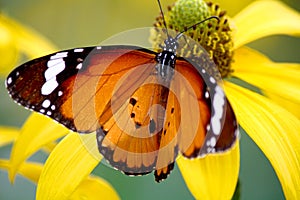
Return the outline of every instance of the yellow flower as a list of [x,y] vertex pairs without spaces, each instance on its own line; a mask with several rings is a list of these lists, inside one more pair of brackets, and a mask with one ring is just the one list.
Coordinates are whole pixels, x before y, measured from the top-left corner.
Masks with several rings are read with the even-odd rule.
[[[300,65],[289,63],[275,63],[260,53],[243,45],[260,38],[276,34],[300,35],[300,15],[280,2],[276,1],[257,1],[253,3],[231,19],[215,3],[206,3],[201,0],[178,0],[165,15],[167,26],[178,31],[182,31],[186,28],[212,15],[218,16],[221,20],[209,22],[207,30],[201,26],[185,32],[204,47],[215,62],[224,80],[224,86],[227,97],[232,105],[240,125],[264,153],[271,163],[280,181],[286,199],[300,199],[300,150],[299,146],[300,142],[300,105]],[[231,151],[221,154],[210,155],[204,158],[193,160],[181,159],[176,160],[187,185],[196,199],[230,199],[233,195],[238,176],[239,164],[239,146],[237,145]],[[262,94],[256,93],[235,83],[233,77],[238,78],[260,89]],[[162,17],[157,20],[156,27],[162,27]]]
[[28,28],[25,29],[24,27],[13,20],[2,14],[0,14],[0,54],[2,58],[0,61],[0,74],[4,75],[8,73],[13,67],[15,67],[20,56],[22,54],[32,59],[51,53],[56,49],[47,39],[40,35],[39,35],[32,30]]
[[[60,173],[54,168],[49,167],[54,163],[50,163],[46,168],[41,163],[25,162],[25,159],[38,150],[41,146],[37,147],[36,145],[42,145],[38,141],[43,134],[50,135],[48,134],[53,134],[57,137],[61,136],[68,132],[64,127],[51,125],[50,129],[47,130],[46,125],[53,122],[45,118],[40,121],[42,123],[40,127],[34,126],[28,126],[24,125],[23,129],[19,130],[14,128],[0,127],[0,147],[16,140],[12,153],[11,160],[0,159],[0,168],[8,171],[12,174],[10,175],[12,183],[16,172],[35,183],[38,183],[38,190],[43,190],[37,198],[38,199],[99,199],[99,197],[106,199],[119,199],[118,195],[109,183],[99,177],[89,175],[89,171],[85,171],[85,173],[65,176],[66,171],[68,168],[75,168],[79,169],[83,165],[88,165],[93,167],[95,163],[97,164],[100,160],[95,160],[94,156],[87,152],[86,148],[82,145],[82,141],[90,142],[95,140],[89,134],[80,139],[78,138],[76,133],[71,133],[66,136],[63,141],[58,144],[53,153],[55,156],[55,151],[64,152],[64,154],[59,154],[60,158],[56,157],[54,160],[59,162],[59,165],[62,166]],[[18,150],[22,150],[17,146],[21,145],[24,140],[31,143],[30,146],[22,146],[26,148],[22,152],[18,152]],[[73,148],[69,149],[71,152],[64,150],[64,143],[71,141]],[[44,149],[50,151],[54,148],[55,144],[49,143],[42,146]],[[35,131],[39,131],[39,137],[27,137]],[[49,179],[48,174],[54,169],[55,171],[55,176],[51,176],[52,179]],[[80,151],[81,154],[74,157],[72,153],[74,150]],[[76,165],[69,165],[70,160],[77,160],[72,164]],[[48,184],[54,182],[59,185],[54,184],[50,188]],[[39,179],[48,180],[46,184]],[[95,161],[90,165],[92,158]],[[32,115],[31,119],[37,116],[36,115]],[[43,179],[43,178],[46,173],[47,178]],[[85,163],[87,159],[90,163]],[[53,141],[52,137],[49,141]],[[43,140],[43,144],[47,140]],[[66,191],[67,187],[70,191]],[[74,171],[73,169],[69,171]]]

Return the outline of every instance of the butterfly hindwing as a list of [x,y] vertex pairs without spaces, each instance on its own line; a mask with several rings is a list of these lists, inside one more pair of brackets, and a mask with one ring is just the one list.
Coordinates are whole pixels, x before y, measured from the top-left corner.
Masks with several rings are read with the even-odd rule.
[[[167,103],[165,111],[165,115],[164,126],[162,127],[159,151],[157,157],[158,157],[155,169],[155,181],[159,182],[164,179],[166,179],[169,174],[173,168],[175,160],[178,154],[178,137],[179,129],[181,118],[181,112],[179,103],[177,98],[175,94],[169,89]],[[169,87],[172,88],[172,86]]]
[[[158,83],[157,76],[155,72],[155,66],[150,67],[146,65],[147,72],[129,74],[127,80],[136,80],[133,82],[138,82],[135,77],[139,74],[142,76],[137,78],[144,81],[138,84],[138,87],[135,87],[130,84],[122,84],[120,88],[116,90],[116,93],[121,93],[126,85],[137,89],[129,95],[124,93],[116,99],[112,100],[110,110],[114,107],[113,105],[121,99],[128,99],[125,103],[114,112],[110,111],[110,118],[105,121],[100,131],[98,131],[98,142],[99,150],[112,165],[126,173],[135,175],[149,173],[155,169],[159,169],[173,165],[177,152],[175,149],[176,139],[172,146],[167,146],[172,139],[169,134],[177,134],[170,129],[166,134],[166,123],[168,123],[170,128],[170,123],[166,122],[165,116],[168,111],[171,115],[171,107],[175,107],[171,104],[167,104],[170,97],[168,88]],[[146,79],[142,79],[143,74],[147,74]],[[142,70],[143,67],[140,67],[136,70]],[[165,148],[172,148],[166,151]],[[157,178],[157,181],[163,178]]]
[[[117,98],[113,98],[109,107],[106,112],[111,114],[105,115],[105,119],[100,119],[102,126],[101,128],[104,132],[103,138],[98,138],[99,150],[110,163],[115,167],[128,174],[144,174],[153,171],[156,160],[156,153],[159,149],[160,138],[156,131],[156,125],[154,121],[153,113],[156,113],[156,107],[153,107],[157,100],[160,85],[150,84],[141,85],[149,79],[154,79],[151,74],[155,68],[146,66],[146,72],[141,66],[135,70],[142,70],[143,73],[138,73],[140,76],[135,73],[131,73],[126,77],[127,83],[121,85],[115,92],[118,94]],[[120,99],[126,100],[121,104],[119,103]],[[130,82],[135,83],[139,85],[131,85]],[[124,87],[130,87],[127,91]],[[132,88],[137,88],[132,92],[131,93]],[[138,82],[142,80],[142,84]]]
[[[181,130],[180,139],[178,139],[180,152],[187,158],[192,158],[206,155],[206,154],[225,151],[231,148],[238,138],[238,128],[237,121],[230,104],[227,99],[223,90],[218,83],[218,78],[212,73],[201,67],[202,63],[197,60],[191,60],[187,61],[184,59],[177,59],[176,70],[182,75],[187,82],[183,82],[182,79],[178,79],[175,83],[180,83],[178,88],[186,88],[187,93],[182,96],[180,106],[184,106],[184,111],[189,110],[184,115],[182,124],[190,126],[190,127],[184,126]],[[191,103],[197,98],[197,105],[192,106]],[[196,124],[199,126],[190,131],[191,127]],[[195,92],[193,96],[191,92]],[[196,113],[199,112],[199,117]],[[188,87],[190,84],[191,88]]]

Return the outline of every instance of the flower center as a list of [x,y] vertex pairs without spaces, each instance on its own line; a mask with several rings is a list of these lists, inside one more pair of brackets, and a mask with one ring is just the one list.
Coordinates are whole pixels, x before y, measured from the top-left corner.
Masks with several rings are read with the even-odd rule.
[[[209,54],[211,58],[217,66],[222,78],[228,77],[232,71],[231,65],[233,54],[233,41],[231,35],[232,31],[229,24],[228,16],[226,16],[226,11],[222,11],[217,4],[210,2],[206,2],[202,0],[179,0],[168,8],[168,12],[165,15],[166,24],[168,29],[172,29],[178,32],[186,30],[190,26],[199,22],[211,16],[218,16],[220,21],[213,19],[198,25],[192,29],[187,30],[185,34],[189,36],[203,47]],[[154,44],[154,48],[161,44],[161,39],[158,31],[156,29],[156,36],[151,38]],[[164,28],[162,16],[158,16],[154,25],[156,28]],[[183,52],[183,56],[189,57],[191,51]],[[194,50],[192,51],[196,52],[198,51]]]

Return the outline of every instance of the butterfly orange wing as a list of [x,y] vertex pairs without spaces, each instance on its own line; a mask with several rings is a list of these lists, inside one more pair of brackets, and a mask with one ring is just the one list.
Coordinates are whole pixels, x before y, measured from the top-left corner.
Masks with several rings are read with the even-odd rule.
[[[176,157],[179,151],[185,156],[191,158],[199,155],[199,151],[206,143],[206,135],[211,116],[211,108],[210,101],[206,94],[207,88],[202,77],[192,65],[183,59],[177,59],[174,77],[171,81],[164,85],[158,79],[156,67],[155,53],[148,50],[130,46],[109,46],[104,47],[77,49],[60,52],[31,61],[19,67],[10,74],[6,83],[11,96],[19,103],[29,108],[49,116],[72,130],[83,133],[97,132],[98,149],[112,165],[127,174],[144,174],[155,170],[156,181],[164,180],[173,168]],[[228,118],[220,138],[217,143],[217,149],[222,150],[229,148],[235,138],[233,133],[237,125],[231,108],[228,103]]]
[[[220,111],[220,108],[213,108],[211,96],[211,89],[209,88],[197,69],[184,59],[179,58],[176,62],[176,71],[171,82],[169,96],[166,111],[166,118],[161,141],[157,165],[159,164],[164,167],[156,166],[155,176],[158,181],[167,177],[171,170],[177,154],[177,150],[187,158],[192,158],[204,155],[207,153],[208,146],[213,146],[214,148],[210,153],[227,150],[233,145],[237,138],[238,132],[237,122],[232,109],[226,97],[224,97],[225,103],[221,110],[224,112],[224,117],[220,119],[222,125],[223,125],[218,137],[213,134],[214,138],[212,138],[208,130],[215,124],[211,124],[212,114],[212,108],[214,112]],[[211,142],[216,139],[215,145]],[[200,154],[200,152],[205,152],[204,154]]]

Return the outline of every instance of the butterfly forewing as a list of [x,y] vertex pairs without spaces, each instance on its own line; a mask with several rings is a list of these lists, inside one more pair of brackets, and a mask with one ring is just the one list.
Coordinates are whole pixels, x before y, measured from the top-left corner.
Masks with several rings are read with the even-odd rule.
[[[25,107],[36,111],[46,115],[65,125],[68,128],[72,130],[76,130],[71,121],[61,113],[60,107],[69,97],[64,93],[73,86],[66,83],[67,78],[71,77],[77,74],[79,69],[77,68],[82,64],[82,60],[86,57],[93,48],[83,48],[79,52],[75,49],[67,51],[58,52],[50,55],[35,59],[24,64],[12,71],[7,78],[6,85],[10,95],[15,101]],[[67,87],[62,84],[68,85]]]
[[[28,108],[46,115],[61,123],[71,130],[79,132],[90,132],[95,131],[98,118],[92,116],[95,116],[95,101],[99,102],[96,106],[101,112],[110,100],[112,90],[120,75],[136,65],[141,64],[141,62],[149,62],[149,59],[154,59],[151,55],[147,57],[139,56],[144,51],[137,51],[137,47],[129,46],[109,46],[107,47],[91,47],[68,50],[56,53],[30,61],[22,65],[11,72],[7,79],[6,83],[9,93],[16,102]],[[117,62],[124,62],[121,66]],[[98,93],[98,97],[94,96]]]
[[[121,105],[123,105],[133,91],[134,86],[140,83],[148,76],[150,72],[146,72],[149,68],[144,67],[140,72],[140,73],[127,79],[124,78],[129,73],[138,66],[147,66],[154,62],[154,55],[137,50],[132,47],[123,47],[115,50],[102,48],[101,50],[97,49],[88,56],[84,65],[88,66],[87,70],[83,69],[73,80],[75,81],[74,86],[75,88],[70,96],[72,96],[72,104],[64,108],[68,109],[72,109],[75,127],[79,130],[88,130],[93,131],[97,129],[109,119],[114,112],[118,110]],[[122,85],[122,87],[115,91],[116,85]],[[112,101],[112,99],[116,99],[116,101]],[[124,79],[120,80],[122,76],[123,78]]]

